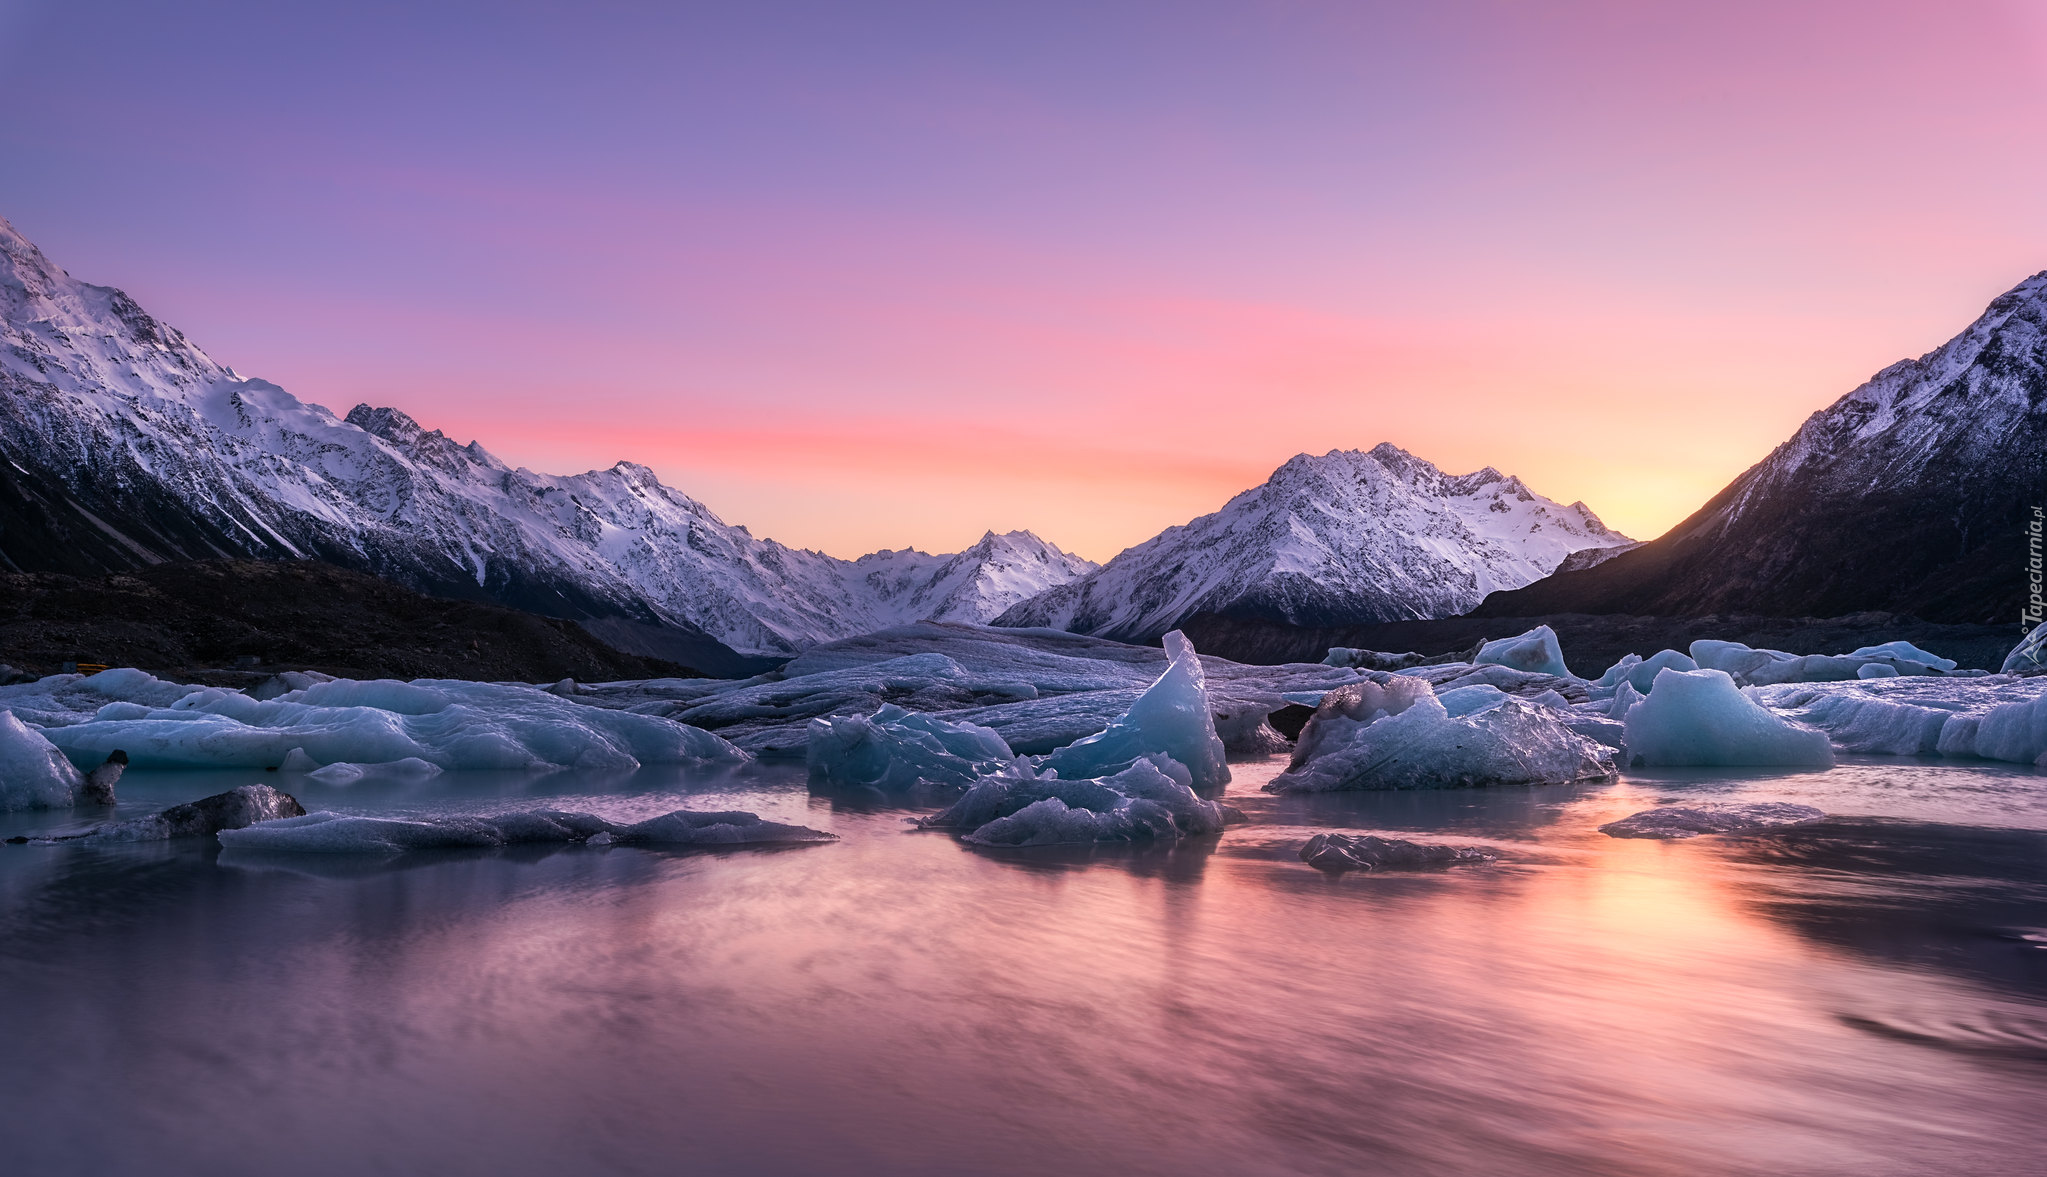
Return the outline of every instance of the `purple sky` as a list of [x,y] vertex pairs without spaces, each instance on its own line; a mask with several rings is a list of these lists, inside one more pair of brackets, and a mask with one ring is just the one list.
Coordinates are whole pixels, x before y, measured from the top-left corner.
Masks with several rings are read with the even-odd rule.
[[754,532],[848,556],[883,545],[957,549],[987,528],[1027,527],[1096,559],[1219,504],[1295,452],[1396,442],[1458,473],[1490,463],[1641,537],[1666,529],[1820,408],[1887,363],[1931,349],[2047,259],[2047,4],[1760,4],[873,3],[288,5],[0,1],[0,212],[77,276],[124,287],[223,361],[340,411],[359,401],[393,405],[514,462],[563,473],[632,457]]

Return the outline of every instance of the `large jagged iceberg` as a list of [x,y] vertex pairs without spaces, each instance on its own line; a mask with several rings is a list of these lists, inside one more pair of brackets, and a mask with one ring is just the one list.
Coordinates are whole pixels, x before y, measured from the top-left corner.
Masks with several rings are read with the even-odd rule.
[[86,681],[96,695],[112,698],[86,718],[63,712],[44,733],[76,766],[97,765],[115,748],[124,749],[136,768],[261,768],[282,766],[289,756],[309,768],[332,764],[387,765],[412,759],[440,769],[633,769],[643,764],[737,762],[746,754],[708,732],[657,717],[588,707],[527,685],[444,680],[327,680],[260,702],[234,690],[163,683],[139,671],[107,671]]
[[1610,751],[1569,729],[1556,708],[1504,696],[1464,715],[1454,716],[1424,683],[1391,675],[1387,682],[1358,684],[1330,691],[1304,729],[1289,769],[1265,787],[1273,792],[1314,792],[1347,789],[1409,789],[1565,783],[1610,777],[1615,771]]
[[972,723],[950,722],[887,704],[870,716],[855,715],[813,719],[809,722],[807,763],[812,783],[834,788],[870,791],[917,800],[936,800],[954,797],[981,778],[1002,770],[1016,759],[1006,742],[992,730]]
[[1171,841],[1186,836],[1221,833],[1231,815],[1227,807],[1196,795],[1185,767],[1165,756],[1139,760],[1116,774],[1096,779],[1071,779],[1030,775],[1022,766],[979,782],[949,808],[918,823],[924,827],[962,831],[965,841],[986,846],[1014,847],[1103,842]]
[[1194,789],[1205,791],[1226,785],[1230,778],[1223,745],[1214,725],[1202,664],[1191,643],[1177,630],[1165,634],[1163,642],[1169,661],[1164,673],[1134,701],[1127,712],[1104,731],[1052,752],[1040,767],[1070,779],[1110,775],[1146,756],[1163,753],[1188,769]]
[[1745,696],[1725,671],[1709,669],[1687,671],[1667,668],[1658,673],[1647,697],[1629,708],[1624,719],[1629,763],[1644,766],[1757,766],[1829,768],[1836,762],[1826,733],[1783,718]]
[[84,786],[84,775],[43,734],[26,726],[9,711],[0,711],[0,811],[59,808],[75,805]]

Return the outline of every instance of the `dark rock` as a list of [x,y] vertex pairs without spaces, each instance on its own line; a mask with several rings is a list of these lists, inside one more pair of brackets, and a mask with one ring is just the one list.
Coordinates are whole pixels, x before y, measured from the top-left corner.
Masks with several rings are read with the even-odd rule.
[[258,784],[245,786],[166,809],[154,817],[164,825],[166,837],[210,836],[224,829],[239,829],[259,822],[289,817],[304,816],[306,812],[296,798],[270,786]]
[[116,748],[102,764],[85,775],[83,798],[86,803],[111,806],[116,804],[115,787],[129,761],[126,751]]
[[1376,836],[1323,833],[1314,836],[1302,847],[1300,858],[1317,869],[1331,872],[1439,869],[1457,865],[1490,863],[1498,858],[1495,853],[1476,847],[1413,842]]

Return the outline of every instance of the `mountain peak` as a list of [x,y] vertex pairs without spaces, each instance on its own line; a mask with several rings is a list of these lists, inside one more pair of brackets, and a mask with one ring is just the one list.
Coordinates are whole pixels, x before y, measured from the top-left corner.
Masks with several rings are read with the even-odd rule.
[[1528,491],[1519,481],[1489,468],[1458,478],[1446,478],[1435,465],[1387,442],[1368,451],[1334,450],[1319,457],[1300,453],[1283,464],[1264,485],[1233,497],[1223,508],[1130,548],[1098,571],[1012,608],[996,620],[999,625],[1055,627],[1124,640],[1151,640],[1199,611],[1255,617],[1302,625],[1347,624],[1454,615],[1476,604],[1495,588],[1521,586],[1549,573],[1573,552],[1625,542],[1582,506],[1566,507]]

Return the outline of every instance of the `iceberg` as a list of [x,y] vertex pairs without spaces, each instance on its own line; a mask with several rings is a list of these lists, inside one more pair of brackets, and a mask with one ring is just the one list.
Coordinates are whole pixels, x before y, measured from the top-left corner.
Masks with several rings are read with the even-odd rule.
[[1617,838],[1687,839],[1695,836],[1751,832],[1802,824],[1822,819],[1826,815],[1816,808],[1788,803],[1753,803],[1749,804],[1713,804],[1689,807],[1672,806],[1643,811],[1598,827],[1602,832]]
[[1191,777],[1185,767],[1165,756],[1141,759],[1119,773],[1101,778],[1065,780],[1054,776],[1033,776],[1019,767],[979,782],[950,807],[919,822],[920,827],[964,831],[964,840],[978,845],[1012,847],[1101,842],[1170,841],[1186,836],[1221,833],[1233,812],[1228,807],[1200,798],[1190,786]]
[[839,716],[809,721],[807,763],[812,784],[933,800],[954,797],[978,780],[1010,765],[1016,758],[1002,737],[987,727],[908,712],[893,704],[886,704],[871,716]]
[[[629,770],[648,763],[717,763],[744,760],[745,754],[709,732],[653,716],[589,707],[525,685],[443,680],[327,680],[262,701],[232,690],[164,684],[140,671],[108,671],[87,680],[98,693],[118,696],[91,714],[46,730],[46,735],[76,766],[97,765],[119,747],[137,768],[264,768],[281,766],[296,749],[295,765],[310,769],[326,765],[377,766],[384,771],[575,768]],[[112,692],[96,680],[124,676]],[[392,768],[410,760],[420,767]]]
[[547,810],[533,810],[487,817],[450,817],[423,819],[375,818],[322,811],[218,832],[223,847],[240,851],[391,855],[413,850],[491,848],[521,844],[683,846],[730,846],[835,841],[835,835],[795,825],[766,821],[749,812],[706,812],[678,811],[623,826],[589,814]]
[[1191,643],[1177,629],[1163,636],[1169,661],[1166,670],[1132,704],[1128,711],[1104,731],[1052,752],[1041,764],[1041,770],[1054,771],[1069,779],[1107,776],[1153,753],[1169,756],[1189,771],[1193,788],[1204,791],[1226,785],[1230,778],[1223,744],[1216,732],[1203,667]]
[[1667,668],[1658,673],[1646,698],[1629,708],[1624,718],[1629,763],[1645,766],[1762,766],[1828,768],[1836,762],[1826,733],[1780,717],[1743,694],[1724,670],[1687,670]]
[[1871,662],[1858,667],[1856,677],[1860,679],[1869,679],[1899,677],[1900,673],[1896,667],[1887,663]]
[[2000,676],[1980,678],[1906,675],[1897,677],[1810,684],[1783,684],[1750,688],[1746,693],[1774,712],[1822,730],[1839,748],[1858,753],[1981,758],[2033,764],[2047,753],[2047,678]]
[[2001,665],[2001,673],[2029,675],[2047,671],[2047,622],[2034,628],[2010,653]]
[[1366,698],[1362,688],[1381,684],[1361,684],[1331,692],[1302,733],[1290,768],[1265,787],[1272,792],[1312,792],[1345,789],[1410,789],[1570,783],[1612,777],[1615,768],[1609,750],[1570,729],[1556,709],[1509,697],[1462,716],[1452,716],[1441,700],[1425,688],[1417,697],[1393,696],[1382,686],[1377,697]]
[[1570,678],[1571,673],[1565,663],[1557,636],[1547,624],[1536,627],[1518,636],[1490,641],[1483,644],[1473,662],[1479,665],[1500,665],[1526,672]]
[[[1907,641],[1899,640],[1877,645],[1862,647],[1850,652],[1848,657],[1876,660],[1886,660],[1890,663],[1917,666],[1944,673],[1955,670],[1958,664],[1955,660],[1944,658],[1919,648]],[[1894,664],[1893,669],[1900,668]]]
[[85,776],[43,734],[27,726],[10,711],[0,711],[0,811],[65,808],[75,805],[85,785]]
[[1417,842],[1366,835],[1320,833],[1311,837],[1300,852],[1301,859],[1309,865],[1328,872],[1434,869],[1458,865],[1491,863],[1497,859],[1496,853],[1476,847]]
[[1645,695],[1652,692],[1654,684],[1663,670],[1696,671],[1700,665],[1692,658],[1675,650],[1666,649],[1639,662],[1624,672],[1622,678],[1637,691]]

